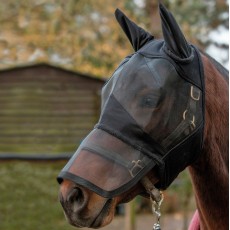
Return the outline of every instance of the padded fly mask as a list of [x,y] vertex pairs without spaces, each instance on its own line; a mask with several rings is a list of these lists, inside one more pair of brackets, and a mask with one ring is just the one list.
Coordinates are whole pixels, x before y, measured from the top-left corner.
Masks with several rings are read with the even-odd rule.
[[160,4],[160,13],[164,40],[158,40],[128,19],[121,11],[117,10],[115,14],[118,21],[134,48],[135,53],[125,58],[102,89],[102,101],[100,118],[96,126],[83,141],[76,152],[59,174],[58,179],[60,183],[65,178],[85,187],[104,197],[111,198],[129,190],[155,166],[159,176],[159,181],[156,187],[160,189],[166,189],[180,172],[197,158],[201,151],[202,146],[204,123],[204,79],[201,59],[198,49],[187,42],[171,13]]

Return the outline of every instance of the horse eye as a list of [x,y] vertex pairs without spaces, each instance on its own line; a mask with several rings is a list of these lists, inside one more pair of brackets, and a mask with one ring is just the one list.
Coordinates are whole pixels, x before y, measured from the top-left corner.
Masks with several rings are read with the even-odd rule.
[[147,96],[143,98],[142,97],[141,103],[141,107],[154,108],[157,106],[158,102],[157,98],[152,96]]

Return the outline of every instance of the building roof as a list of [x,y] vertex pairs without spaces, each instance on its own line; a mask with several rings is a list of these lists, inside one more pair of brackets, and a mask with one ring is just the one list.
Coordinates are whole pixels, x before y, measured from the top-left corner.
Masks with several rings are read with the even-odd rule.
[[80,72],[67,69],[62,66],[50,64],[48,63],[42,62],[40,63],[30,63],[21,65],[13,66],[1,69],[0,68],[0,73],[5,72],[17,70],[21,70],[29,68],[43,67],[47,67],[61,71],[64,71],[66,73],[73,74],[82,77],[87,78],[93,80],[97,80],[103,82],[107,81],[106,80],[105,78],[99,78],[98,76],[94,76],[89,74],[87,74]]

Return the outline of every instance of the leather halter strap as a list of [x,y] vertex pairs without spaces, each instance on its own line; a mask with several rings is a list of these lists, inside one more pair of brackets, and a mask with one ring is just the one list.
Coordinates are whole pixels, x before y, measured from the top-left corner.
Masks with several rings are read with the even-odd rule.
[[197,105],[198,100],[199,102],[200,96],[200,91],[198,88],[191,86],[190,91],[190,100],[187,107],[184,111],[181,117],[182,119],[182,120],[175,130],[161,142],[161,146],[162,146],[167,149],[173,142],[175,142],[179,135],[180,134],[184,132],[189,128],[193,129],[192,130],[196,128],[196,123],[195,125],[196,120],[195,113]]
[[162,194],[154,185],[149,179],[146,175],[145,177],[142,178],[141,181],[142,184],[146,190],[149,195],[150,195],[151,199],[157,202],[160,202],[162,199]]

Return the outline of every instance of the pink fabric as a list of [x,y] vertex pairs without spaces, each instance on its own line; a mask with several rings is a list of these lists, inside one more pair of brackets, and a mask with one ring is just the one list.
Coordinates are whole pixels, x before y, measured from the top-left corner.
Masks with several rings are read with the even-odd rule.
[[200,230],[199,215],[197,209],[196,212],[194,214],[189,226],[188,230]]

